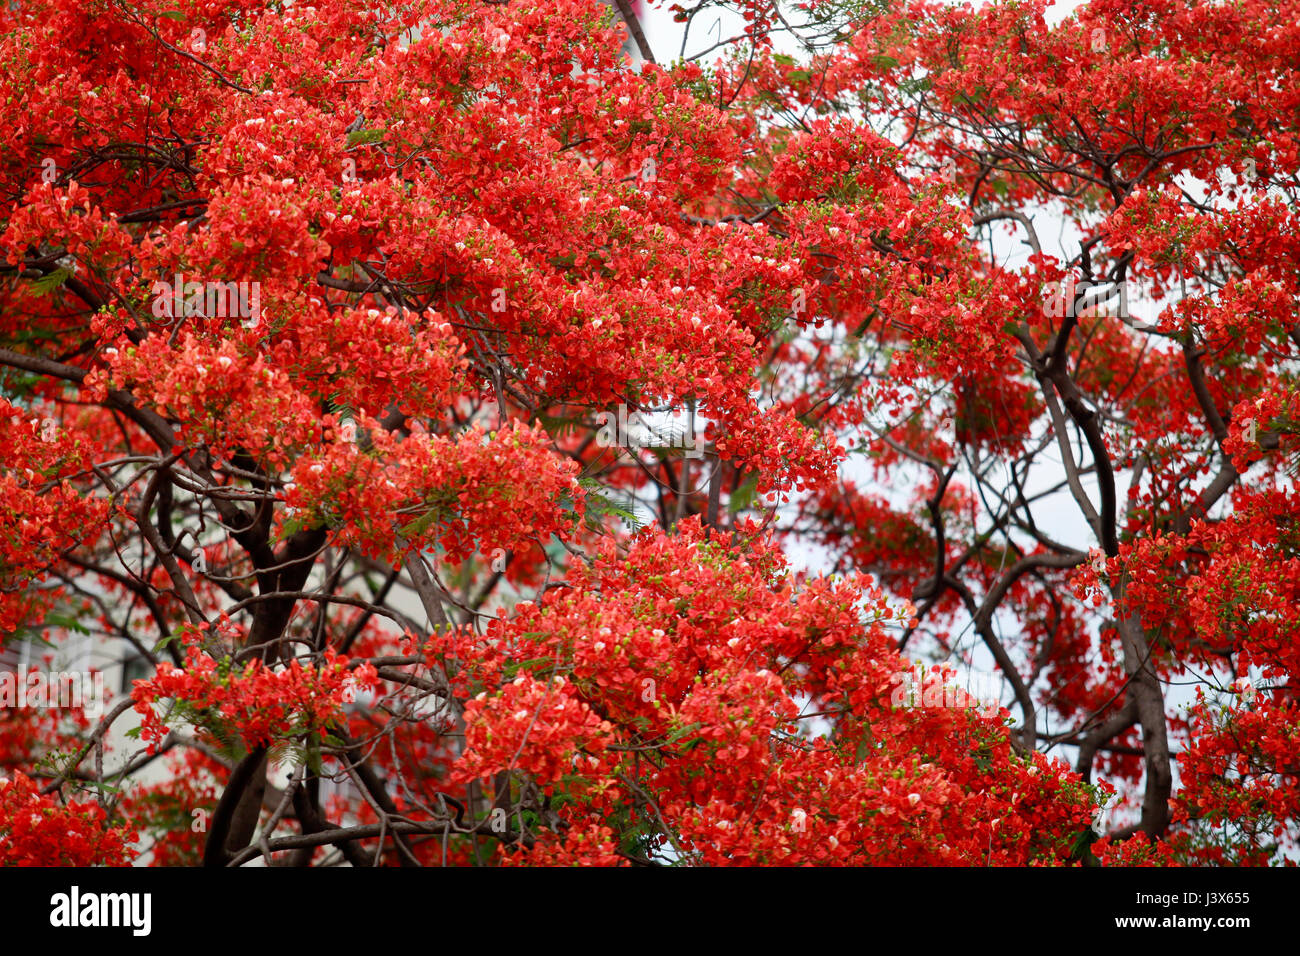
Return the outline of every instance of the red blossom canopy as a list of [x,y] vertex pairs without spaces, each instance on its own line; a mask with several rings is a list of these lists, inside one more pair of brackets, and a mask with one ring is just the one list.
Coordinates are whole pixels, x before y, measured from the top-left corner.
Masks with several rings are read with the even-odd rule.
[[[0,198],[0,650],[49,669],[75,644],[141,671],[104,711],[0,707],[0,863],[413,864],[866,864],[1268,863],[1294,852],[1300,813],[1300,540],[1295,470],[1300,461],[1298,152],[1300,4],[1094,0],[1063,19],[1036,0],[962,9],[924,1],[669,4],[696,58],[658,62],[632,3],[565,0],[266,3],[241,0],[38,0],[0,9],[0,87],[7,109]],[[1002,699],[977,702],[938,661],[997,671]]]

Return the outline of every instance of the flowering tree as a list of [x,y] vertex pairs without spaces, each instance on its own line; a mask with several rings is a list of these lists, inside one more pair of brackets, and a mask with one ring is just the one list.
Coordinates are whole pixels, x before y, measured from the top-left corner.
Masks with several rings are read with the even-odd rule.
[[[80,632],[146,671],[106,712],[0,708],[0,860],[290,865],[1265,862],[1291,849],[1300,802],[1295,766],[1297,547],[1291,474],[1297,444],[1296,6],[1096,2],[1049,29],[1040,4],[999,3],[976,12],[927,3],[698,3],[675,13],[711,65],[657,63],[631,2],[428,0],[410,4],[51,0],[0,11],[0,82],[13,113],[3,154],[0,484],[0,629],[56,651]],[[917,671],[905,654],[967,662],[972,636],[999,671],[1007,698],[972,706],[943,667]],[[1034,222],[1054,218],[1078,233],[1077,254],[1052,255]],[[994,250],[994,229],[1028,244],[1023,262]],[[798,572],[790,556],[814,550],[834,573]],[[1093,819],[1113,796],[1117,821],[1098,843]]]

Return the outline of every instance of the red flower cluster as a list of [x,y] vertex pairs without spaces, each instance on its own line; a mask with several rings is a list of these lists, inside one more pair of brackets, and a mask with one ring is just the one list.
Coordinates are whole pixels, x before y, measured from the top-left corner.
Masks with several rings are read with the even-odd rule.
[[[489,630],[489,640],[533,668],[472,700],[466,710],[467,748],[454,773],[456,779],[525,773],[563,806],[561,831],[534,844],[538,861],[576,862],[590,852],[590,842],[573,843],[572,831],[590,834],[626,819],[655,819],[668,834],[641,848],[644,853],[705,863],[814,862],[1025,863],[1068,859],[1074,840],[1049,835],[1083,832],[1095,811],[1094,796],[1063,764],[1036,754],[1027,760],[1013,753],[1002,717],[965,708],[912,712],[892,705],[892,692],[905,662],[894,654],[881,624],[902,617],[866,582],[811,581],[796,589],[778,552],[762,539],[707,541],[698,522],[687,522],[672,539],[645,533],[622,555],[607,554],[590,569],[574,569],[568,588],[543,605],[527,605]],[[834,736],[816,732],[814,714],[836,727]]]
[[61,803],[52,796],[42,796],[35,782],[20,772],[8,779],[0,778],[0,843],[3,847],[3,863],[15,866],[128,866],[134,857],[131,844],[137,839],[134,831],[119,825],[110,825],[104,809],[95,803]]
[[180,715],[197,726],[220,731],[220,738],[233,734],[249,749],[322,729],[340,717],[345,704],[354,699],[359,690],[371,690],[377,685],[377,673],[370,663],[349,669],[346,658],[328,650],[324,667],[305,667],[295,660],[277,670],[255,659],[237,671],[193,645],[188,648],[184,670],[162,662],[154,678],[136,682],[131,696],[142,719],[141,737],[154,750],[167,734],[170,709],[161,714],[156,709],[168,700],[181,705]]

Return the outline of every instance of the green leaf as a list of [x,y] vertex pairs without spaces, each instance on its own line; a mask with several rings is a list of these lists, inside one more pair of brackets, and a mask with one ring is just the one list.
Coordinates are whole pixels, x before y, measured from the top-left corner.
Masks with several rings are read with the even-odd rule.
[[1070,860],[1079,860],[1092,857],[1090,845],[1100,838],[1091,827],[1086,827],[1076,837],[1071,848],[1069,856]]
[[283,523],[280,535],[278,540],[284,540],[289,538],[296,534],[306,526],[306,522],[303,518],[287,518]]
[[42,296],[49,294],[61,286],[72,274],[68,269],[58,268],[49,274],[31,282],[31,287],[35,295]]
[[503,678],[508,681],[514,679],[521,671],[538,669],[546,665],[553,663],[553,659],[548,656],[515,662],[508,662],[503,669]]
[[323,771],[323,763],[321,751],[318,744],[312,743],[307,749],[305,755],[305,761],[307,768],[316,776],[320,776]]
[[542,413],[538,413],[538,422],[551,434],[561,436],[571,433],[576,430],[581,421],[579,417],[563,416],[553,416]]
[[358,130],[349,133],[347,139],[347,146],[354,146],[360,144],[368,144],[380,142],[384,139],[386,130]]
[[409,540],[422,534],[434,523],[438,520],[441,514],[441,509],[434,507],[407,524],[399,528],[399,532],[402,537]]
[[171,644],[179,641],[179,636],[175,631],[173,633],[159,640],[154,646],[153,651],[155,655],[164,651]]
[[607,515],[614,515],[625,521],[634,530],[638,530],[643,526],[636,514],[630,501],[620,500],[604,492],[603,487],[595,479],[585,478],[580,480],[580,485],[587,491],[586,510],[589,521]]
[[703,726],[703,722],[695,722],[684,726],[673,732],[667,739],[667,743],[674,743]]
[[730,514],[735,515],[752,504],[756,494],[758,475],[756,471],[752,476],[747,479],[737,490],[730,495],[728,502],[728,510]]

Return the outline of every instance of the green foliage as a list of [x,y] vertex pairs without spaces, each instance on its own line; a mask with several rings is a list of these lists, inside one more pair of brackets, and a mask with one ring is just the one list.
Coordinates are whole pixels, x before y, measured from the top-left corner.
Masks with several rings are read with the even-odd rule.
[[603,488],[597,480],[592,478],[581,478],[578,483],[587,491],[586,510],[588,527],[598,528],[600,518],[611,515],[618,517],[627,523],[635,531],[644,526],[631,508],[631,502],[621,501],[610,495],[605,494]]
[[347,145],[350,147],[360,145],[366,145],[383,142],[386,134],[386,130],[367,130],[363,129],[350,132],[347,138]]
[[32,280],[28,287],[36,296],[45,296],[62,286],[72,274],[68,269],[60,268],[38,279]]

